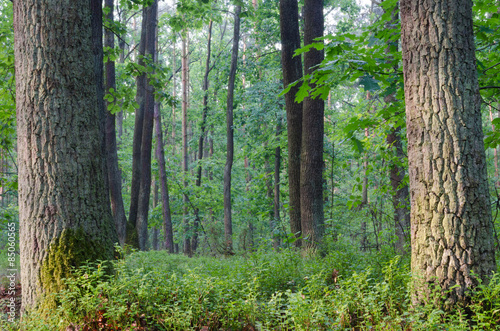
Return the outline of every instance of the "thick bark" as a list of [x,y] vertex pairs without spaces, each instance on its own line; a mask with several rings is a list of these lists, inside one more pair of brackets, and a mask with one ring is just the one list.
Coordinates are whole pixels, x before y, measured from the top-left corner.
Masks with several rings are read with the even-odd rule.
[[[184,189],[187,189],[188,183],[187,179],[188,171],[188,136],[187,119],[188,97],[188,66],[187,31],[185,31],[186,36],[183,36],[182,41],[182,84],[182,157],[183,183]],[[188,216],[188,198],[185,193],[183,196],[184,211],[183,209],[184,237],[183,250],[185,255],[192,256],[191,237]]]
[[[147,77],[144,87],[145,88],[144,105],[143,134],[141,144],[141,161],[140,184],[137,219],[136,227],[137,231],[139,247],[142,250],[146,250],[148,235],[148,222],[149,206],[151,190],[151,166],[152,140],[154,124],[154,88]],[[157,1],[153,1],[144,11],[146,15],[142,18],[147,20],[146,27],[146,50],[145,55],[150,61],[155,62],[156,46],[156,38],[157,10],[158,6]]]
[[[118,164],[117,145],[115,123],[115,115],[108,110],[106,113],[106,127],[105,131],[106,143],[106,152],[108,175],[110,197],[113,216],[120,244],[123,245],[125,241],[126,229],[126,223],[127,221],[122,196],[121,173]],[[106,83],[106,92],[109,93],[110,89],[116,90],[115,61],[109,60],[105,63]],[[114,33],[110,30],[105,28],[105,47],[114,48]],[[106,19],[111,22],[113,21],[113,0],[105,0],[105,6],[109,8],[109,12],[106,16]],[[111,104],[108,101],[107,105]]]
[[170,253],[174,253],[173,238],[173,234],[171,214],[169,202],[170,200],[168,187],[164,152],[163,145],[163,136],[161,122],[161,115],[159,106],[156,102],[154,114],[155,118],[156,140],[156,156],[159,168],[159,177],[161,190],[162,206],[163,227],[165,238],[165,248]]
[[238,47],[240,36],[240,20],[241,6],[235,6],[233,40],[230,70],[228,84],[226,121],[227,125],[227,149],[226,162],[224,170],[224,218],[225,240],[225,251],[230,254],[233,250],[232,235],[231,183],[231,173],[234,155],[233,122],[233,108],[234,90],[237,66],[238,54]]
[[102,89],[102,77],[96,73],[99,66],[102,74],[102,57],[99,53],[99,47],[93,49],[93,41],[102,48],[102,31],[99,23],[102,18],[102,9],[100,1],[78,1],[68,2],[41,0],[37,1],[15,1],[14,6],[14,18],[17,120],[19,174],[19,202],[21,273],[23,304],[24,309],[33,307],[42,296],[61,289],[62,278],[68,277],[72,266],[77,266],[88,260],[113,259],[113,244],[118,240],[114,226],[105,185],[103,142],[104,136],[99,124],[104,115],[100,113],[98,89]]
[[[323,156],[324,112],[324,101],[319,98],[314,99],[306,97],[303,103],[302,132],[300,185],[301,213],[301,223],[303,236],[308,238],[308,246],[314,246],[320,241],[323,233],[324,222],[323,199],[323,171],[324,167]],[[324,23],[323,12],[323,0],[306,0],[304,7],[304,44],[307,45],[316,41],[314,39],[323,36]],[[320,64],[323,59],[323,52],[313,48],[304,55],[304,69],[306,74],[311,74],[314,70],[314,66]]]
[[472,23],[472,0],[439,1],[431,0],[402,0],[401,7],[403,61],[405,85],[411,210],[412,272],[416,280],[423,280],[421,286],[415,286],[414,303],[426,302],[430,284],[440,285],[448,305],[458,302],[467,303],[470,292],[466,291],[478,284],[476,276],[485,280],[496,269],[491,215],[481,117],[479,88],[477,78]]
[[[291,232],[299,236],[301,235],[300,184],[300,163],[302,131],[302,103],[295,103],[295,96],[298,90],[298,86],[294,86],[285,96],[287,123],[288,147],[288,163],[290,224]],[[281,56],[284,87],[302,78],[302,64],[300,56],[293,56],[296,49],[300,48],[300,39],[298,17],[298,5],[297,0],[280,0],[280,24],[282,49]],[[294,245],[301,246],[301,240],[297,240]]]

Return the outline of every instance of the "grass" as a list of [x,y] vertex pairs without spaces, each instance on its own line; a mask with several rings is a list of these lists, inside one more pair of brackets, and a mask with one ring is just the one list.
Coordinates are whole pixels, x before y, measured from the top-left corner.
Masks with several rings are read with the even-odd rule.
[[[114,264],[115,272],[110,276],[103,264],[88,265],[75,271],[75,277],[67,281],[68,289],[56,295],[60,307],[55,311],[34,311],[15,328],[24,330],[263,330],[494,330],[500,326],[500,279],[496,275],[489,285],[480,287],[468,311],[458,308],[448,313],[430,305],[415,308],[410,305],[409,287],[410,279],[408,261],[382,253],[369,253],[363,254],[346,249],[333,252],[323,257],[313,253],[306,255],[288,248],[278,253],[261,251],[246,255],[223,258],[200,257],[191,259],[180,255],[170,255],[163,251],[135,252]],[[381,261],[375,264],[369,261]]]

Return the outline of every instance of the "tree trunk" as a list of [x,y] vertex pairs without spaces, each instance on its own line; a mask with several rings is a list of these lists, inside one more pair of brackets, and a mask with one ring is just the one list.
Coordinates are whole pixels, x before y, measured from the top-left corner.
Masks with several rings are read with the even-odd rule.
[[225,240],[225,253],[231,254],[233,249],[232,234],[231,184],[231,173],[234,155],[233,122],[233,106],[234,90],[237,66],[238,54],[238,47],[240,35],[240,20],[241,6],[235,6],[234,21],[234,27],[233,40],[230,70],[228,84],[226,121],[227,125],[227,151],[226,162],[224,170],[224,218]]
[[[139,245],[140,250],[146,250],[148,235],[148,222],[149,206],[151,190],[151,167],[152,139],[154,123],[154,89],[148,77],[144,86],[145,90],[144,105],[143,135],[141,145],[141,161],[140,184],[138,207],[137,222],[136,226]],[[146,19],[146,56],[151,62],[155,62],[156,35],[157,13],[157,1],[153,1],[149,7],[145,8],[143,20]]]
[[470,295],[469,290],[478,284],[476,276],[485,280],[496,268],[485,155],[481,122],[480,99],[477,77],[472,24],[472,0],[456,0],[445,2],[433,0],[401,0],[402,42],[406,105],[411,211],[412,269],[415,280],[421,279],[423,283],[416,286],[413,299],[415,303],[425,302],[430,289],[428,284],[438,284],[442,289],[448,306],[458,302],[467,303]]
[[[141,172],[142,166],[141,149],[143,133],[145,98],[146,75],[145,73],[136,77],[136,85],[137,89],[136,96],[136,101],[139,106],[136,110],[132,148],[132,169],[131,190],[129,216],[126,228],[126,243],[132,247],[139,248],[139,242],[137,230],[137,222],[139,203],[139,194],[141,182]],[[141,35],[138,52],[138,64],[141,66],[145,66],[144,57],[146,49],[146,41],[147,21],[145,11],[143,8],[143,17]]]
[[[122,196],[121,173],[118,164],[117,145],[115,123],[115,115],[108,110],[106,113],[106,152],[111,205],[115,224],[120,244],[125,244],[126,226],[127,221]],[[116,90],[115,62],[108,59],[105,65],[106,77],[106,91],[108,94],[111,89]],[[110,30],[105,28],[105,46],[114,49],[114,33]],[[113,22],[114,0],[105,0],[105,6],[110,9],[106,17],[109,22]],[[108,108],[111,103],[107,102]],[[114,99],[112,103],[118,102]]]
[[[289,202],[290,226],[292,233],[299,237],[302,231],[301,224],[300,193],[300,165],[302,130],[302,103],[295,103],[295,96],[298,90],[298,86],[294,86],[285,96],[287,119],[288,153]],[[300,48],[300,39],[298,17],[298,5],[297,0],[280,0],[280,24],[282,51],[281,54],[284,87],[302,78],[302,64],[300,56],[293,56],[296,49]],[[301,240],[296,240],[294,244],[298,247],[301,246]]]
[[[280,219],[280,177],[281,155],[281,149],[279,145],[275,149],[274,177],[274,199],[273,203],[274,207],[273,224],[272,230],[274,234],[276,229],[280,224],[281,220]],[[279,247],[280,243],[280,236],[273,235],[273,246],[276,251]],[[281,118],[278,118],[278,122],[276,128],[276,134],[278,137],[281,133]]]
[[[159,228],[155,225],[152,229],[152,246],[153,250],[158,250],[159,248]],[[156,178],[153,177],[152,183],[153,187],[152,189],[153,191],[153,195],[152,208],[154,209],[157,207],[158,203],[158,186]],[[156,103],[155,106],[156,107]],[[156,112],[156,108],[155,109]]]
[[171,214],[169,202],[170,200],[168,187],[164,152],[163,145],[163,138],[160,107],[159,103],[155,103],[155,108],[154,112],[156,132],[156,156],[159,168],[159,176],[161,189],[162,207],[162,214],[164,227],[165,245],[166,250],[170,253],[174,253],[173,238],[173,232]]
[[[305,97],[303,104],[302,133],[300,186],[301,212],[301,223],[303,236],[308,238],[308,246],[314,246],[320,241],[323,233],[324,222],[323,201],[323,171],[324,167],[323,156],[324,114],[324,101],[319,98],[313,99],[310,97]],[[308,45],[316,41],[314,39],[323,36],[324,21],[323,14],[323,0],[306,0],[304,7],[304,44]],[[304,60],[305,74],[312,74],[316,65],[320,64],[323,59],[323,52],[313,48],[304,54]]]
[[87,261],[113,259],[113,245],[118,239],[113,223],[106,188],[105,157],[102,144],[104,137],[99,124],[104,114],[100,114],[98,90],[103,92],[102,71],[102,5],[100,1],[75,1],[68,3],[54,0],[36,1],[15,1],[14,6],[14,18],[19,182],[20,253],[23,309],[30,309],[45,295],[61,290],[62,278],[69,277],[72,266],[78,266]]
[[[208,28],[207,55],[205,66],[205,72],[203,80],[203,84],[202,88],[203,92],[203,108],[202,121],[200,127],[201,130],[199,139],[198,148],[198,166],[197,173],[196,186],[201,187],[202,170],[201,162],[203,158],[204,154],[204,144],[206,129],[206,123],[208,111],[208,92],[209,80],[208,80],[210,69],[211,46],[212,26],[212,21],[210,21]],[[196,251],[198,244],[198,232],[199,224],[200,220],[198,216],[198,210],[194,213],[197,215],[195,219],[194,226],[192,246],[194,252]]]
[[[188,177],[188,142],[187,119],[188,97],[188,61],[187,38],[187,30],[182,38],[182,60],[181,58],[182,66],[182,156],[183,184],[185,191],[188,186],[187,175]],[[184,237],[183,250],[185,255],[192,256],[191,241],[191,237],[188,216],[188,198],[185,192],[183,195],[183,209]]]

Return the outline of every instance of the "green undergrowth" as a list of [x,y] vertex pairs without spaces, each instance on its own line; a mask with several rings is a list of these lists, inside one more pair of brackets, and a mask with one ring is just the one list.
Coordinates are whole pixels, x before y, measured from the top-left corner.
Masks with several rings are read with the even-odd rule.
[[363,253],[349,254],[349,250],[337,251],[322,257],[313,253],[307,255],[290,249],[271,253],[260,252],[227,258],[213,258],[207,257],[189,258],[179,255],[170,255],[163,251],[135,252],[114,263],[115,274],[109,276],[102,264],[87,265],[75,270],[75,277],[67,281],[67,289],[57,294],[58,308],[50,311],[36,311],[27,316],[18,328],[22,330],[471,330],[495,330],[500,324],[500,277],[495,276],[488,286],[481,287],[468,311],[457,308],[454,312],[446,312],[431,306],[412,308],[408,292],[410,277],[408,261],[395,257],[390,258],[381,253]]

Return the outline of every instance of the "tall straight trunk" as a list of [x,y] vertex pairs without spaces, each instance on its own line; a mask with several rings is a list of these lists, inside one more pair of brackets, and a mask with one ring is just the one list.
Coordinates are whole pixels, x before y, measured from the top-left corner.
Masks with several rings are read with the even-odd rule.
[[[126,244],[133,246],[131,247],[139,248],[139,242],[137,230],[137,220],[139,204],[139,194],[141,182],[141,160],[141,149],[143,133],[145,100],[146,73],[139,75],[136,79],[136,85],[137,89],[136,94],[136,101],[139,106],[136,110],[135,117],[134,130],[132,146],[132,169],[131,190],[129,214],[126,230]],[[146,42],[147,20],[145,16],[145,10],[143,10],[143,17],[141,35],[138,52],[138,64],[143,67],[145,64],[143,57],[145,55],[146,47]]]
[[[274,213],[273,222],[273,226],[272,230],[275,232],[281,221],[280,218],[280,178],[281,156],[281,149],[279,145],[275,149],[274,175],[274,196],[273,207]],[[278,249],[280,242],[280,237],[275,235],[273,238],[273,248]],[[276,128],[276,134],[278,137],[281,133],[281,118],[278,118],[278,122]]]
[[[105,131],[106,141],[106,151],[109,187],[112,212],[120,244],[125,244],[126,226],[127,221],[122,196],[121,173],[118,166],[117,143],[116,139],[115,118],[117,117],[108,110],[106,113],[106,127]],[[108,59],[105,65],[106,81],[105,87],[107,94],[111,89],[116,90],[115,62]],[[105,47],[114,48],[114,33],[110,30],[105,28]],[[113,22],[114,0],[105,0],[105,7],[110,9],[105,18],[110,22]],[[114,99],[113,103],[118,101]],[[109,106],[109,102],[106,104]]]
[[[148,235],[148,222],[149,206],[151,190],[151,166],[152,144],[152,139],[154,123],[154,89],[148,77],[144,84],[145,91],[144,106],[143,134],[141,145],[141,163],[140,184],[138,208],[137,221],[137,226],[136,224],[139,246],[140,250],[146,250]],[[157,12],[157,1],[155,0],[144,10],[145,16],[142,18],[147,20],[146,29],[146,57],[155,63]]]
[[[182,60],[181,58],[182,66],[182,156],[183,184],[185,190],[188,185],[187,177],[188,175],[188,140],[187,119],[188,97],[188,61],[187,38],[187,31],[185,31],[182,40]],[[192,256],[191,241],[191,237],[188,216],[188,198],[185,192],[183,196],[183,212],[184,234],[183,250],[185,255]]]
[[[498,148],[496,146],[494,149],[494,155],[495,175],[495,185],[497,188],[500,187],[499,172],[498,152]],[[493,117],[492,106],[493,105],[489,104],[489,114],[492,127],[492,130],[495,131],[495,126],[493,123],[494,118]]]
[[113,259],[113,244],[118,240],[111,213],[106,182],[103,128],[100,124],[104,118],[101,107],[103,87],[102,74],[102,3],[98,1],[80,1],[66,2],[54,0],[34,1],[14,1],[14,14],[17,128],[18,140],[20,250],[23,309],[31,309],[43,296],[50,301],[50,294],[62,289],[63,278],[69,277],[72,265],[76,267],[88,261]]
[[[287,120],[288,154],[289,201],[290,227],[293,234],[300,238],[302,229],[301,224],[300,191],[300,161],[301,155],[302,123],[303,107],[302,103],[295,102],[295,96],[298,91],[298,86],[294,86],[285,96]],[[302,64],[300,56],[293,56],[296,49],[300,48],[300,40],[298,16],[298,4],[297,0],[280,0],[280,25],[282,49],[281,54],[284,87],[302,78]],[[301,240],[296,240],[294,244],[298,247],[301,246]]]
[[[174,40],[173,44],[172,61],[172,65],[174,69],[172,73],[172,96],[175,100],[176,94],[176,46],[176,40]],[[175,156],[176,152],[176,147],[175,149],[176,143],[176,108],[175,103],[173,103],[172,108],[172,155]]]
[[477,78],[472,19],[472,0],[452,0],[447,2],[432,0],[401,0],[403,67],[406,105],[411,212],[412,273],[419,284],[415,287],[413,299],[415,303],[427,302],[430,284],[438,284],[442,290],[446,305],[450,307],[455,303],[468,303],[471,294],[469,290],[478,284],[477,277],[486,281],[496,267],[489,195],[480,106],[481,102]]
[[225,241],[225,249],[226,253],[231,253],[233,249],[232,234],[232,224],[231,191],[231,174],[234,155],[233,122],[233,114],[234,90],[237,66],[238,54],[238,47],[240,36],[240,20],[241,6],[235,6],[233,40],[231,60],[230,70],[228,84],[226,121],[227,125],[226,129],[227,133],[227,151],[226,162],[224,170],[224,219]]
[[[153,250],[158,250],[159,248],[159,228],[155,225],[152,229],[152,246]],[[156,178],[153,177],[152,183],[153,187],[152,189],[153,191],[153,195],[152,208],[154,209],[157,207],[158,203],[158,186]],[[156,103],[155,106],[156,107]]]
[[165,159],[165,155],[163,147],[163,138],[160,107],[159,103],[155,103],[154,115],[155,119],[156,139],[156,156],[159,168],[159,176],[161,191],[163,227],[165,238],[165,248],[170,253],[174,253],[173,236],[171,213],[169,202],[170,199],[169,194],[167,179]]
[[[203,108],[202,121],[200,127],[200,134],[198,146],[198,165],[196,182],[196,186],[201,187],[202,170],[202,166],[201,162],[203,158],[204,154],[204,142],[206,134],[206,125],[208,110],[208,90],[209,82],[208,78],[210,70],[211,45],[212,27],[212,21],[210,21],[208,28],[207,55],[205,66],[205,72],[203,80],[203,84],[202,88],[203,92],[203,102],[202,106]],[[200,222],[198,210],[195,213],[196,215],[194,223],[193,234],[192,247],[194,253],[197,249],[198,243],[198,234],[199,222]]]
[[[323,156],[324,112],[324,101],[319,98],[313,99],[310,97],[305,97],[303,104],[302,131],[301,160],[300,187],[301,211],[301,223],[303,236],[308,238],[308,246],[314,246],[320,241],[324,230],[323,191],[323,171],[324,167]],[[305,0],[304,9],[304,44],[308,45],[316,41],[314,39],[323,36],[324,23],[323,12],[323,0]],[[314,67],[320,64],[323,59],[323,52],[313,48],[304,54],[304,69],[306,74],[310,74],[314,71]]]

